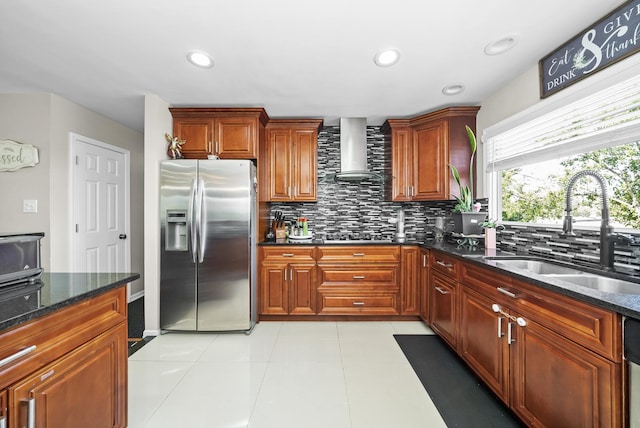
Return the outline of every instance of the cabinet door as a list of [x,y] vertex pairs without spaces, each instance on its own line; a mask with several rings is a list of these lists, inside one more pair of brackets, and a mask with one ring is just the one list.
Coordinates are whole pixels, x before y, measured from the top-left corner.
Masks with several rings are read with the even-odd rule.
[[288,272],[289,276],[288,280],[289,296],[289,302],[288,313],[292,315],[316,315],[316,291],[315,287],[316,269],[315,264],[303,264],[293,263],[289,265]]
[[527,326],[515,328],[516,336],[511,346],[512,388],[511,407],[529,426],[578,428],[591,427],[622,427],[621,395],[620,389],[612,386],[621,384],[621,363],[614,363],[574,343],[527,319]]
[[443,200],[450,199],[448,182],[450,174],[447,163],[448,144],[447,127],[447,120],[442,120],[416,127],[412,134],[413,148],[412,160],[414,167],[414,178],[412,200]]
[[409,247],[403,246],[401,249],[401,264],[402,268],[401,275],[400,299],[401,305],[401,315],[419,315],[419,295],[418,280],[420,271],[419,268],[419,251],[418,247]]
[[223,159],[255,159],[257,156],[257,141],[258,137],[257,126],[258,119],[250,117],[239,117],[231,116],[229,117],[216,117],[215,122],[215,152]]
[[393,129],[392,134],[392,201],[411,201],[412,188],[414,179],[413,158],[414,153],[412,148],[410,128],[399,128]]
[[292,178],[291,131],[288,129],[278,128],[268,129],[267,142],[268,147],[267,149],[269,178],[268,181],[268,193],[267,197],[269,201],[291,201],[291,195]]
[[286,315],[288,312],[288,293],[286,276],[288,272],[288,263],[263,263],[261,268],[260,289],[260,298],[261,314],[269,314]]
[[420,249],[420,284],[419,289],[420,309],[420,316],[423,321],[428,322],[429,318],[429,285],[430,281],[429,274],[429,251],[425,249]]
[[509,384],[509,347],[505,336],[508,319],[493,312],[492,307],[493,301],[466,287],[460,287],[460,309],[461,307],[459,338],[460,348],[459,353],[471,367],[504,402],[508,404]]
[[292,129],[293,147],[292,146],[293,159],[293,171],[292,175],[293,195],[293,200],[298,201],[317,201],[317,133],[315,129]]
[[93,340],[67,356],[45,367],[20,382],[9,389],[10,403],[10,426],[14,427],[33,426],[28,423],[29,412],[27,410],[29,399],[35,407],[35,426],[42,428],[84,428],[89,427],[98,428],[125,427],[127,423],[127,399],[126,380],[127,373],[126,322]]
[[200,159],[206,159],[209,154],[212,154],[212,143],[214,132],[214,123],[213,119],[201,118],[182,118],[174,119],[173,126],[173,130],[174,136],[181,140],[186,140],[182,147],[182,153],[185,158]]
[[432,329],[450,344],[455,349],[457,346],[457,304],[456,300],[457,288],[457,283],[439,273],[432,270],[431,274],[430,295],[430,316]]

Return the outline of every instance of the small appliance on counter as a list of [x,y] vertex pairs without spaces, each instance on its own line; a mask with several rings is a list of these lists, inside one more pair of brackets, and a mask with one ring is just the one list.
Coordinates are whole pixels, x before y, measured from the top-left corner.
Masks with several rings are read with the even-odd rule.
[[40,278],[43,271],[41,266],[40,249],[40,240],[44,237],[44,233],[28,233],[24,234],[0,234],[0,287],[29,281],[33,282]]

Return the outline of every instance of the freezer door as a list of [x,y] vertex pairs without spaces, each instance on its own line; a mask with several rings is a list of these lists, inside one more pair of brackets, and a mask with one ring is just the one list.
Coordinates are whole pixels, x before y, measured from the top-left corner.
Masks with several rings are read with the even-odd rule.
[[198,264],[198,317],[197,325],[199,331],[223,331],[246,330],[251,329],[251,249],[252,243],[250,238],[252,205],[252,194],[255,194],[254,183],[251,177],[252,165],[248,160],[212,160],[199,162],[200,182],[203,186],[203,195],[201,216],[203,241],[202,250],[202,262]]
[[160,169],[160,194],[161,256],[160,265],[161,269],[160,282],[160,328],[166,330],[178,330],[195,331],[197,326],[196,287],[197,276],[196,263],[197,255],[194,251],[196,231],[193,226],[195,184],[197,180],[197,160],[181,160],[179,161],[162,161]]

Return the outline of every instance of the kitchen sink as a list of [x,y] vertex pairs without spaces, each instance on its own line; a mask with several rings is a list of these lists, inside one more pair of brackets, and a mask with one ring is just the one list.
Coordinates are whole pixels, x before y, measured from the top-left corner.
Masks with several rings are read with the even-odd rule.
[[614,294],[640,295],[640,284],[600,275],[589,271],[585,271],[543,260],[524,257],[520,258],[511,256],[505,257],[495,256],[497,257],[485,257],[485,260],[490,260],[494,262],[497,267],[523,270],[549,278],[555,279],[591,289]]
[[580,275],[584,273],[583,271],[559,265],[549,262],[539,260],[519,259],[493,259],[489,257],[485,257],[485,259],[495,261],[496,266],[501,267],[519,269],[542,275],[551,274]]
[[578,275],[552,274],[544,275],[550,278],[554,278],[563,281],[572,283],[580,286],[608,293],[619,294],[623,294],[640,295],[640,284],[630,282],[588,273],[583,273]]

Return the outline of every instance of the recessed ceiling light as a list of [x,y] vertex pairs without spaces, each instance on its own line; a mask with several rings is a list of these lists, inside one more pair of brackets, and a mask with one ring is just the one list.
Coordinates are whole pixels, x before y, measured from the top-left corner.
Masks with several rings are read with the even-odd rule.
[[213,60],[210,55],[204,52],[200,51],[190,51],[187,55],[188,61],[194,65],[201,68],[212,68],[214,64]]
[[456,95],[461,93],[465,90],[465,86],[463,84],[459,83],[455,83],[455,84],[448,85],[443,88],[442,91],[443,94],[451,96],[452,95]]
[[398,62],[400,55],[399,51],[395,49],[387,49],[377,53],[374,58],[374,62],[381,67],[387,67],[392,65]]
[[488,44],[485,48],[485,54],[490,55],[498,55],[503,53],[511,49],[517,44],[518,38],[517,36],[512,34],[500,38]]

